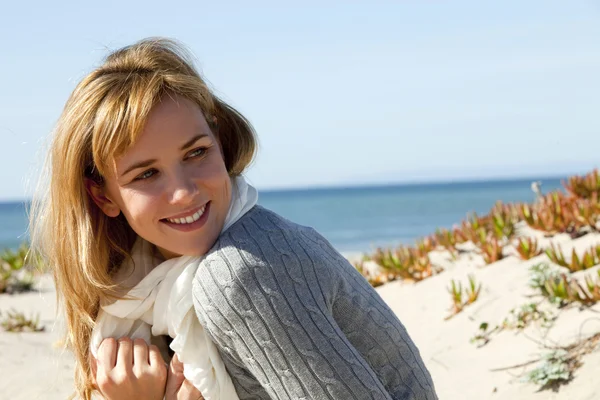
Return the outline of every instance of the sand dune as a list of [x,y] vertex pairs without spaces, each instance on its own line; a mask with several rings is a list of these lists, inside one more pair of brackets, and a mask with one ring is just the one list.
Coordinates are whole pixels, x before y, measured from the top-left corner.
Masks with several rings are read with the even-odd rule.
[[[538,343],[566,345],[600,331],[600,305],[584,310],[573,307],[561,311],[552,327],[547,330],[535,324],[521,331],[503,331],[493,336],[488,344],[480,348],[470,343],[470,338],[476,333],[481,322],[488,322],[490,327],[501,323],[513,308],[541,299],[530,296],[535,292],[528,287],[529,267],[547,259],[545,254],[526,261],[511,256],[487,266],[479,256],[467,253],[456,263],[447,262],[448,268],[445,272],[416,284],[393,282],[378,288],[379,293],[404,323],[420,350],[425,362],[431,372],[440,399],[461,400],[499,399],[503,400],[530,399],[596,399],[600,390],[600,380],[594,377],[600,365],[600,352],[593,353],[583,358],[583,365],[576,373],[573,381],[556,392],[546,391],[538,392],[535,385],[522,383],[516,375],[525,372],[524,367],[498,373],[491,370],[519,364],[535,359],[546,350]],[[468,273],[473,273],[483,286],[479,300],[449,320],[444,320],[452,301],[446,289],[451,279],[461,280],[465,285]],[[591,234],[573,241],[566,235],[559,235],[555,240],[562,243],[563,250],[570,253],[572,247],[582,250],[600,242],[600,235]],[[445,260],[443,254],[436,254],[431,257]]]
[[[600,382],[596,375],[600,367],[600,352],[593,352],[583,358],[583,366],[577,371],[573,381],[556,391],[539,391],[535,385],[521,382],[518,375],[526,371],[526,367],[500,371],[493,370],[534,360],[544,351],[542,344],[556,344],[565,345],[600,332],[600,305],[583,310],[573,307],[562,309],[550,330],[535,323],[520,332],[510,330],[491,335],[490,343],[480,348],[469,342],[482,322],[488,322],[491,327],[501,323],[514,307],[540,300],[528,286],[529,267],[547,259],[545,254],[525,262],[512,255],[486,267],[482,258],[473,252],[464,252],[454,262],[445,251],[434,251],[430,255],[433,262],[445,268],[444,272],[418,283],[391,282],[376,289],[403,322],[419,348],[436,384],[439,398],[444,400],[519,399],[565,399],[582,400],[598,398]],[[40,333],[0,333],[0,399],[66,399],[72,392],[72,375],[73,361],[70,354],[61,352],[52,346],[61,327],[55,320],[55,296],[50,279],[46,276],[39,283],[37,292],[15,295],[0,295],[0,311],[12,307],[26,313],[39,312],[47,331]],[[483,286],[479,300],[449,320],[445,320],[451,304],[447,288],[452,278],[467,283],[467,276],[472,273]],[[600,234],[589,234],[573,241],[566,235],[557,235],[550,240],[561,245],[566,254],[573,248],[580,252],[600,242]],[[546,246],[551,242],[533,231],[521,227],[521,234],[539,236],[542,245]],[[547,309],[557,309],[546,304]]]

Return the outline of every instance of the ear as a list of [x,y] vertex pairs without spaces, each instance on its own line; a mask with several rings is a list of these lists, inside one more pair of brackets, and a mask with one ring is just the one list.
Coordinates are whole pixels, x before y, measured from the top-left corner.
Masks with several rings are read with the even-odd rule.
[[115,203],[106,195],[105,190],[102,186],[95,182],[90,179],[86,178],[85,181],[86,190],[94,202],[103,212],[103,213],[109,217],[117,217],[121,211],[118,205]]

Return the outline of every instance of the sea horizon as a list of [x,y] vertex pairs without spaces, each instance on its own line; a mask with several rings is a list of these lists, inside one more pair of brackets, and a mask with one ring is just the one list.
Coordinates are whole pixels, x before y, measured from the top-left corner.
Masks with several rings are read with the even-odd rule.
[[[339,183],[335,184],[321,184],[304,186],[274,187],[256,187],[260,195],[262,193],[274,194],[312,191],[316,192],[323,191],[337,191],[371,189],[379,189],[409,187],[430,187],[454,185],[469,184],[473,184],[523,182],[527,181],[531,182],[549,180],[563,180],[575,174],[560,174],[556,174],[521,176],[508,176],[504,177],[500,176],[467,178],[443,179],[436,179],[416,181],[409,180],[384,183],[376,182],[368,182],[352,184]],[[31,202],[31,198],[12,198],[0,199],[0,204],[19,204]],[[579,174],[585,174],[588,171],[584,171]]]
[[[324,236],[338,251],[348,254],[371,252],[378,247],[388,247],[411,243],[416,239],[434,233],[437,228],[450,228],[465,218],[468,213],[475,212],[481,215],[487,213],[497,201],[510,202],[531,202],[536,198],[530,186],[533,181],[542,181],[541,190],[545,192],[562,188],[562,183],[568,175],[520,177],[515,179],[488,179],[372,185],[338,186],[268,190],[259,190],[259,204],[298,224],[312,227]],[[26,210],[30,202],[22,201],[0,202],[0,248],[13,248],[28,240]]]

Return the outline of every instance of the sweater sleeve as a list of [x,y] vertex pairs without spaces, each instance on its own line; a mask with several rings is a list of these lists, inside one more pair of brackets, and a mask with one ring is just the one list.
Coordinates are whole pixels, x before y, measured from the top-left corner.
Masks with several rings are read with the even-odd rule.
[[438,398],[429,372],[423,362],[418,349],[399,319],[365,278],[323,238],[313,230],[310,234],[303,235],[305,241],[313,244],[313,248],[320,249],[322,262],[329,267],[322,270],[326,273],[320,280],[325,284],[324,292],[329,296],[327,300],[330,305],[333,317],[348,340],[369,364],[385,387],[392,399],[413,399],[434,400]]
[[[249,386],[254,380],[273,399],[436,399],[430,379],[405,331],[388,308],[379,316],[374,316],[365,328],[354,325],[367,321],[367,314],[380,308],[383,303],[373,303],[372,292],[367,294],[368,302],[347,295],[354,287],[341,268],[331,269],[339,262],[333,254],[328,258],[321,247],[294,230],[287,229],[268,219],[249,220],[222,235],[216,250],[207,257],[198,270],[193,287],[194,304],[198,318],[225,357],[231,360],[240,379],[232,376],[240,398],[263,398],[252,394]],[[392,334],[384,334],[387,329],[396,329]],[[343,284],[335,283],[335,279],[347,280]],[[412,352],[412,358],[407,358],[406,351]],[[362,333],[368,338],[356,339]],[[368,289],[358,286],[364,293]]]

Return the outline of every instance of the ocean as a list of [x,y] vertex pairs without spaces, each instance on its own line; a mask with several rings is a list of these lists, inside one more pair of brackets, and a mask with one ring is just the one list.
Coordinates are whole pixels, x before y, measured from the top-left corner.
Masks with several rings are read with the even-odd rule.
[[[259,191],[259,204],[299,224],[312,226],[332,243],[339,251],[347,253],[368,252],[379,246],[393,246],[403,243],[409,243],[420,237],[431,234],[439,227],[450,227],[464,219],[468,212],[487,213],[497,200],[505,202],[532,202],[535,196],[531,189],[531,181],[541,181],[543,193],[561,188],[561,178],[530,178],[524,179],[417,184],[345,188],[327,188],[272,191]],[[0,203],[0,248],[14,248],[27,239],[27,227],[26,206],[23,202]]]

